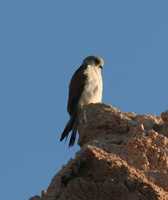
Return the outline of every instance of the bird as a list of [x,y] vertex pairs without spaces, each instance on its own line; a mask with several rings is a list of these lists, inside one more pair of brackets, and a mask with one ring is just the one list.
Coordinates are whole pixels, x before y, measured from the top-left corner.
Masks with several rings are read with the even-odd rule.
[[70,116],[70,118],[65,127],[61,135],[60,140],[61,141],[68,138],[69,133],[71,132],[71,134],[69,142],[69,147],[73,146],[75,142],[78,127],[79,121],[78,117],[80,112],[84,105],[87,105],[91,103],[101,103],[102,101],[103,85],[102,74],[102,70],[104,65],[104,61],[103,58],[96,56],[87,56],[83,61],[79,68],[76,70],[72,77],[70,81],[69,88],[68,101],[67,106],[67,110]]

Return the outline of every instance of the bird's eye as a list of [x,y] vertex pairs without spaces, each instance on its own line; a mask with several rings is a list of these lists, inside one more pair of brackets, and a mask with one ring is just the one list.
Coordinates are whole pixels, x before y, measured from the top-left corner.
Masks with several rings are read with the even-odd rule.
[[98,65],[100,64],[100,61],[97,59],[95,59],[95,64]]

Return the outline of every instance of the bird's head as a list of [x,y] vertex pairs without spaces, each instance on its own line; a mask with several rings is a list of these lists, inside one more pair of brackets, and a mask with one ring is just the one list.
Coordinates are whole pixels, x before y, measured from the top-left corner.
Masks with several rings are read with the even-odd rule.
[[100,57],[94,56],[89,56],[87,57],[83,60],[83,64],[88,66],[89,65],[94,67],[103,68],[104,64],[104,60]]

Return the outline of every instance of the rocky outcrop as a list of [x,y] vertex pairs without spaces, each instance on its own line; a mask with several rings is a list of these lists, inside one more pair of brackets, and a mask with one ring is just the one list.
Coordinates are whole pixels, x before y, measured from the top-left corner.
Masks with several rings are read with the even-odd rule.
[[125,113],[111,106],[103,104],[91,104],[84,107],[80,115],[79,134],[79,145],[81,146],[81,150],[77,153],[76,158],[72,160],[58,172],[51,182],[47,190],[42,192],[42,196],[36,196],[30,199],[33,200],[115,200],[168,200],[168,116],[168,112],[161,113],[161,116],[147,115],[139,115],[135,113]]

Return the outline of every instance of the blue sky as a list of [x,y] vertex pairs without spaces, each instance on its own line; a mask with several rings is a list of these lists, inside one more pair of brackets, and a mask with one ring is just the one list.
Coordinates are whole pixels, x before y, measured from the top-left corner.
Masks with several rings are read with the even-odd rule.
[[104,103],[112,104],[124,111],[132,111],[140,113],[149,113],[158,114],[168,108],[167,76],[168,72],[168,1],[145,0],[122,0],[115,1],[109,0],[104,1],[88,0],[82,1],[78,0],[68,1],[62,0],[52,1],[37,0],[21,1],[9,1],[1,0],[0,5],[0,156],[1,160],[0,169],[0,189],[1,199],[28,199],[31,195],[39,194],[41,190],[46,188],[55,174],[75,153],[80,148],[76,145],[69,150],[66,144],[58,141],[68,117],[66,110],[68,83],[74,71],[80,64],[84,57],[91,54],[103,56],[105,64],[103,73],[104,81]]

